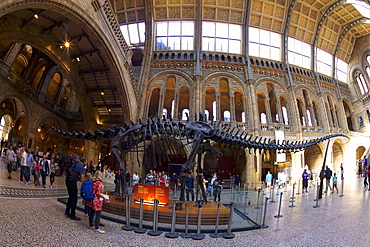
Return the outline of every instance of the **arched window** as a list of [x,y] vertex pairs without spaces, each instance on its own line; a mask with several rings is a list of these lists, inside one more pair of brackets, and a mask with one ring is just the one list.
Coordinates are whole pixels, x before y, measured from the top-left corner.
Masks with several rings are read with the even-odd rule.
[[59,86],[61,82],[61,77],[59,73],[55,73],[51,81],[50,82],[46,95],[49,99],[54,100],[55,100],[56,95],[59,90]]
[[231,116],[230,112],[231,111],[224,111],[224,121],[230,122],[230,114]]
[[311,114],[309,109],[306,109],[307,119],[308,122],[308,126],[312,126],[312,121]]
[[210,119],[209,112],[210,111],[206,110],[204,111],[205,117],[205,121],[208,121]]
[[246,121],[245,112],[242,112],[242,122],[245,123]]
[[368,87],[366,83],[365,79],[362,73],[358,73],[356,77],[356,79],[358,86],[360,89],[362,95],[368,92]]
[[217,106],[216,101],[213,101],[212,105],[213,107],[213,111],[212,115],[213,113],[213,117],[214,119],[212,120],[216,121],[217,111]]
[[267,124],[267,117],[265,113],[261,113],[261,123],[263,124]]
[[164,108],[162,114],[162,118],[163,116],[166,120],[167,118],[167,114],[168,112],[166,108]]
[[174,116],[175,104],[175,100],[172,100],[171,107],[171,116],[173,117]]
[[189,109],[184,109],[182,112],[182,120],[187,120],[188,119],[187,114],[189,117]]
[[285,125],[288,125],[289,123],[289,121],[287,109],[284,105],[282,108],[282,111]]

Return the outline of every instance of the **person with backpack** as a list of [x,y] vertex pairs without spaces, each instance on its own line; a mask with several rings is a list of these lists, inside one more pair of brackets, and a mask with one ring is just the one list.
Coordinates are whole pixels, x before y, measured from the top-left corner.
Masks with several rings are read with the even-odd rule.
[[[103,203],[106,199],[103,195],[103,191],[104,187],[102,182],[103,176],[101,171],[96,171],[95,175],[94,176],[94,182],[92,185],[92,191],[94,195],[94,199],[90,201],[87,201],[86,204],[90,207],[89,218],[89,225],[91,229],[95,229],[96,232],[103,234],[106,232],[100,229],[99,228],[99,227],[101,215]],[[95,225],[93,225],[93,221],[94,215],[95,213]]]
[[332,173],[331,169],[327,166],[326,165],[326,169],[324,173],[324,176],[326,180],[326,188],[324,193],[327,193],[328,188],[328,186],[331,191],[332,189],[330,184],[331,176],[332,178]]
[[85,179],[85,180],[81,185],[81,196],[83,199],[83,204],[85,205],[84,210],[85,214],[87,217],[89,216],[90,208],[87,202],[92,200],[94,199],[94,195],[92,190],[93,178],[92,174],[89,172],[87,172],[84,177]]
[[66,174],[66,179],[65,181],[68,193],[68,199],[66,207],[65,214],[68,217],[72,220],[82,220],[78,217],[76,217],[76,209],[78,197],[78,193],[77,182],[78,181],[84,182],[84,167],[87,163],[87,162],[86,158],[82,157],[79,161],[78,159],[78,155],[73,153],[72,157],[71,162],[65,172]]

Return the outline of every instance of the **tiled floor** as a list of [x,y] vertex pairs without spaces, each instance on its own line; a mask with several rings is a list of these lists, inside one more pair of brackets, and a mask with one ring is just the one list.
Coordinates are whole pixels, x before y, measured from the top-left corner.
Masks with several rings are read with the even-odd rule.
[[[363,187],[363,179],[358,177],[354,174],[346,174],[344,197],[339,197],[340,194],[324,194],[318,208],[313,208],[316,205],[314,187],[307,193],[296,195],[294,207],[289,207],[292,191],[290,187],[282,196],[281,218],[274,217],[278,212],[278,199],[274,202],[268,202],[267,209],[266,224],[268,228],[244,232],[236,232],[234,239],[213,239],[207,234],[202,241],[181,238],[173,239],[166,238],[163,234],[154,238],[146,234],[142,235],[121,230],[121,224],[104,220],[106,234],[99,234],[87,227],[87,219],[81,211],[77,214],[83,219],[79,221],[72,221],[63,216],[65,205],[57,201],[54,192],[48,188],[36,188],[32,185],[27,185],[19,183],[17,178],[10,181],[6,179],[7,175],[4,167],[0,165],[0,221],[2,225],[0,237],[0,246],[309,246],[369,246],[368,227],[370,216],[370,208],[369,204],[370,192]],[[22,192],[15,196],[10,197],[1,192],[12,188],[14,192]],[[56,188],[55,192],[59,189],[62,193],[63,188]],[[43,194],[35,190],[44,190]]]

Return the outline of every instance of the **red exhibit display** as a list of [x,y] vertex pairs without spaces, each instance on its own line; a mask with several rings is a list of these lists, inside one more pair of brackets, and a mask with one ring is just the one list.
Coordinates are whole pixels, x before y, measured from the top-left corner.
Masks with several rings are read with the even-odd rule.
[[169,192],[169,187],[159,186],[140,184],[136,184],[135,186],[135,190],[134,195],[135,201],[139,201],[141,197],[142,199],[143,197],[144,202],[150,203],[154,203],[155,199],[159,201],[159,204],[168,204]]

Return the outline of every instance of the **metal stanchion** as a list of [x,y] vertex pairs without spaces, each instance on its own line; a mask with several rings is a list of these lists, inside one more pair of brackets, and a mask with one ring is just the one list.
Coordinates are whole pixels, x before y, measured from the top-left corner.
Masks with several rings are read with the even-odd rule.
[[[344,179],[341,179],[341,195],[339,195],[339,197],[343,197],[344,196],[343,192],[344,194]],[[334,187],[333,190],[334,192]]]
[[197,229],[197,233],[192,235],[192,239],[196,240],[200,240],[204,239],[205,235],[202,233],[201,232],[201,220],[202,210],[202,206],[200,203],[198,206],[198,220]]
[[188,207],[188,203],[185,203],[185,233],[179,235],[183,238],[190,238],[193,236],[189,233],[188,232],[188,212],[189,208]]
[[233,203],[231,203],[229,218],[228,226],[227,231],[227,232],[222,234],[223,237],[227,239],[230,239],[235,237],[235,235],[231,232],[232,222],[233,215],[235,204]]
[[320,184],[319,186],[318,184],[317,188],[316,201],[316,205],[312,207],[314,208],[317,208],[321,206],[318,205],[319,199],[319,198]]
[[274,188],[275,188],[273,185],[272,190],[271,198],[270,202],[275,202],[274,197]]
[[218,203],[217,208],[216,222],[215,229],[215,233],[210,234],[210,237],[214,238],[218,238],[222,236],[222,234],[219,234],[218,231],[219,222],[220,208],[220,203]]
[[131,200],[130,196],[126,196],[125,200],[126,206],[125,204],[126,208],[126,225],[124,226],[122,226],[122,230],[130,231],[134,230],[134,227],[130,225],[130,198]]
[[280,215],[281,208],[282,198],[283,192],[280,192],[279,206],[278,209],[278,215],[273,216],[276,218],[280,218],[284,216]]
[[149,235],[154,236],[158,236],[162,234],[163,233],[162,231],[158,231],[158,205],[159,201],[155,199],[154,202],[154,211],[153,226],[153,230],[149,231],[148,232]]
[[299,178],[298,189],[296,195],[302,194],[300,192],[300,186],[301,182],[299,181],[301,181]]
[[257,206],[253,208],[257,209],[260,209],[261,207],[259,205],[259,199],[261,190],[258,190],[257,204]]
[[141,234],[146,232],[148,230],[144,228],[143,227],[143,198],[140,198],[140,202],[139,215],[139,227],[134,229],[134,232],[137,233],[141,233]]
[[231,201],[234,201],[234,187],[235,186],[231,185]]
[[295,188],[295,184],[293,184],[292,196],[291,199],[294,200],[295,198],[294,194]]
[[261,228],[266,228],[270,226],[266,225],[265,224],[266,212],[268,199],[267,196],[265,200],[264,211],[263,219],[262,223]]
[[176,217],[176,203],[174,200],[173,204],[172,213],[171,231],[170,233],[166,233],[165,236],[169,238],[176,238],[180,235],[177,233],[175,233]]
[[316,189],[317,187],[316,193],[317,191],[316,195],[316,199],[313,200],[316,201],[317,201],[319,197],[319,188],[318,190],[319,186],[319,184],[317,181]]

